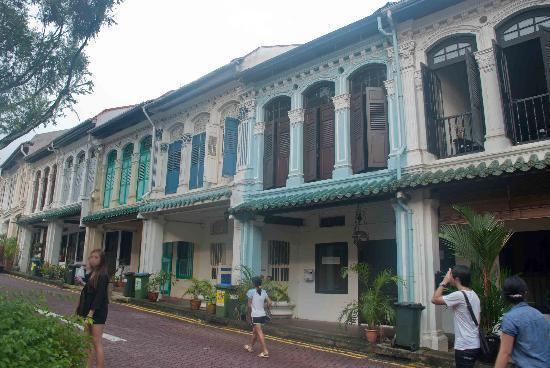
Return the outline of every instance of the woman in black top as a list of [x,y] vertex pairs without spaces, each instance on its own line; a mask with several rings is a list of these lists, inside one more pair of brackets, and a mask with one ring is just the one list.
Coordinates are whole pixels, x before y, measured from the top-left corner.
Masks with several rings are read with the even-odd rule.
[[[104,355],[103,351],[102,338],[104,327],[108,312],[108,286],[109,278],[107,272],[107,267],[105,259],[105,255],[103,251],[96,249],[91,252],[88,258],[88,264],[90,271],[86,276],[84,280],[86,283],[81,293],[79,303],[77,310],[78,315],[85,318],[90,322],[85,325],[85,329],[92,337],[93,345],[96,357],[96,368],[104,368]],[[91,350],[88,356],[88,367],[93,367],[93,356]]]

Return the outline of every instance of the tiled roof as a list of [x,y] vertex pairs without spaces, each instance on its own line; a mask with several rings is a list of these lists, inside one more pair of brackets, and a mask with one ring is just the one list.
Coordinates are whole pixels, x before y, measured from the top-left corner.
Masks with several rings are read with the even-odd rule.
[[304,185],[297,188],[285,188],[268,191],[251,196],[243,203],[230,209],[230,213],[237,215],[256,214],[285,211],[351,200],[373,198],[381,195],[394,193],[400,190],[413,189],[428,186],[474,179],[492,177],[535,170],[542,170],[550,167],[550,151],[541,159],[534,153],[527,161],[522,157],[517,157],[514,161],[507,159],[501,162],[497,160],[486,161],[464,167],[435,170],[427,170],[403,175],[400,180],[392,176],[386,178],[370,179],[366,176],[353,179],[327,181],[325,185]]
[[100,210],[82,218],[82,222],[87,223],[100,221],[118,217],[125,216],[133,215],[138,213],[141,205],[139,202],[138,204],[128,205],[111,208]]
[[69,205],[58,208],[53,209],[44,211],[30,215],[20,217],[18,221],[19,224],[30,224],[44,221],[49,219],[58,218],[63,218],[73,216],[79,216],[81,212],[81,203],[75,203]]
[[232,192],[230,188],[224,188],[222,189],[208,191],[204,191],[197,193],[189,193],[179,196],[160,200],[143,204],[140,209],[140,212],[145,213],[150,212],[167,210],[187,207],[201,203],[215,201],[230,197]]

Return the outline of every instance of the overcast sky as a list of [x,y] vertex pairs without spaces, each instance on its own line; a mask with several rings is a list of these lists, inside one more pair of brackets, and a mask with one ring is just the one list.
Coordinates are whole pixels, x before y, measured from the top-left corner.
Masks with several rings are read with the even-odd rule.
[[38,132],[71,128],[79,122],[94,116],[105,108],[134,104],[160,95],[190,82],[238,57],[242,56],[259,46],[304,43],[367,16],[385,4],[388,0],[342,0],[336,1],[320,0],[316,1],[284,0],[269,1],[243,0],[232,2],[217,0],[184,1],[178,0],[127,0],[116,11],[117,25],[104,29],[87,50],[90,60],[90,69],[95,86],[93,95],[81,96],[75,108],[77,114],[71,113],[56,126],[40,128],[0,151],[0,163],[4,160],[20,142],[29,139]]

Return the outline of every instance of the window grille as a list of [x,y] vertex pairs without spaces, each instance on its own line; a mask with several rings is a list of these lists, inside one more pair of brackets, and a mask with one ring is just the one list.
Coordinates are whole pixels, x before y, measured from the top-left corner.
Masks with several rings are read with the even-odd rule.
[[225,243],[212,243],[211,246],[210,251],[211,279],[217,279],[217,267],[225,263]]
[[289,269],[290,247],[290,243],[285,241],[280,241],[272,240],[268,242],[268,270],[269,274],[274,281],[278,281],[289,282]]

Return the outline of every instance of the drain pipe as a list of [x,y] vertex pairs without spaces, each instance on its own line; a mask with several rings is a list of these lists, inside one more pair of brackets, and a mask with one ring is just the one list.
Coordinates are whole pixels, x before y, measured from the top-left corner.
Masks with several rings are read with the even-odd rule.
[[154,179],[153,170],[155,163],[156,141],[156,128],[154,124],[146,110],[147,103],[142,106],[142,110],[145,116],[151,125],[153,130],[152,135],[151,157],[150,172],[150,187],[148,191],[143,195],[144,200],[146,201],[150,195],[152,191],[155,180]]

